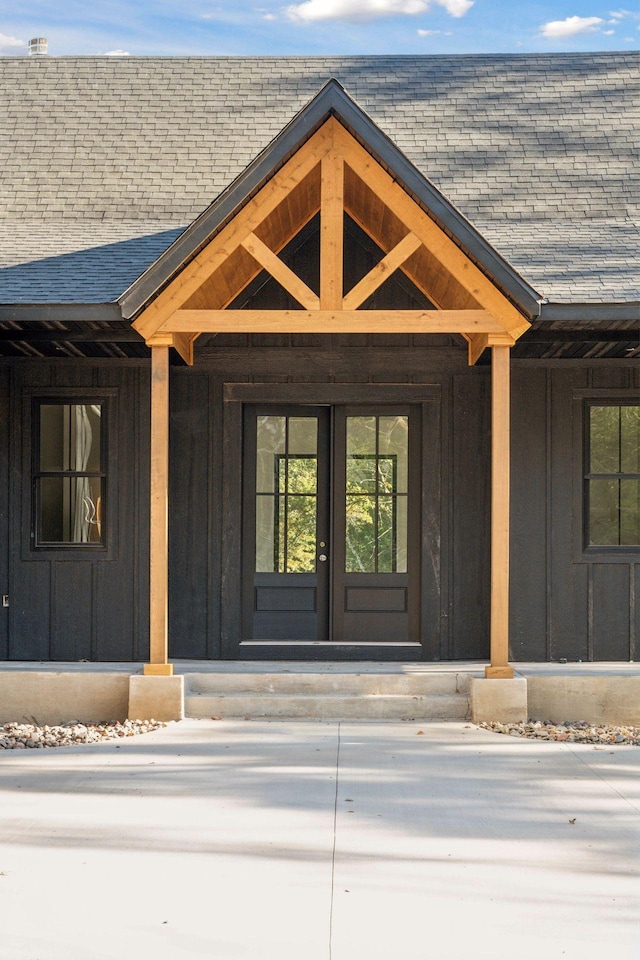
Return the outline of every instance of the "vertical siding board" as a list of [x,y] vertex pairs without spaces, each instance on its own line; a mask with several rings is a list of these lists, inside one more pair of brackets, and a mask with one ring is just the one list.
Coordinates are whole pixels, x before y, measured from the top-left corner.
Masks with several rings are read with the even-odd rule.
[[[0,595],[10,594],[9,579],[9,435],[10,414],[9,397],[9,366],[0,367]],[[0,607],[0,659],[6,659],[8,655],[8,637],[9,609]]]
[[485,368],[454,376],[451,428],[453,432],[453,473],[454,481],[452,510],[453,574],[453,637],[452,658],[457,659],[487,658],[489,654],[490,533],[490,475],[489,466],[490,444],[490,379]]
[[518,367],[512,373],[511,463],[511,511],[510,616],[511,658],[517,661],[546,659],[546,635],[547,629],[546,604],[547,526],[546,493],[547,489],[546,376],[544,370]]
[[617,660],[626,661],[630,659],[630,612],[629,569],[627,564],[609,563],[594,563],[592,567],[593,583],[593,651],[595,660]]
[[[223,556],[223,535],[222,526],[224,462],[224,423],[223,384],[222,380],[208,377],[208,420],[209,450],[207,479],[208,501],[207,550],[208,576],[207,584],[208,596],[206,633],[207,639],[207,657],[218,659],[222,657],[222,608],[221,587]],[[241,518],[238,512],[239,523]]]
[[567,371],[555,368],[551,373],[551,466],[550,502],[551,515],[550,624],[550,645],[551,659],[588,660],[588,565],[573,563],[573,546],[574,524],[581,523],[581,517],[573,514],[574,457],[582,457],[582,450],[574,448],[576,440],[573,419],[575,411],[573,390],[587,387],[588,370]]
[[207,533],[208,499],[209,421],[208,376],[190,371],[175,370],[171,379],[170,404],[169,529],[169,644],[171,657],[192,659],[207,658],[207,615],[209,543]]
[[46,387],[51,385],[53,373],[52,364],[26,363],[13,367],[11,392],[10,465],[10,515],[9,519],[10,537],[10,571],[11,597],[9,611],[9,658],[16,660],[48,660],[50,656],[50,619],[51,607],[50,584],[50,563],[45,560],[34,561],[22,559],[23,545],[30,532],[31,524],[30,508],[26,510],[25,501],[30,504],[30,479],[31,461],[28,455],[30,439],[23,434],[27,427],[23,420],[24,403],[23,390],[24,386]]
[[150,364],[136,370],[135,409],[136,452],[135,469],[135,485],[134,504],[135,510],[133,547],[134,551],[134,595],[136,603],[134,628],[135,632],[133,654],[135,660],[149,660],[149,600],[150,578],[149,550],[150,504]]
[[421,447],[422,465],[422,488],[421,492],[422,506],[421,585],[421,638],[423,645],[423,658],[436,660],[442,658],[441,587],[441,546],[442,542],[441,531],[441,410],[440,401],[422,404],[422,443]]
[[51,583],[53,604],[51,619],[51,659],[61,661],[91,660],[92,656],[92,609],[93,605],[92,586],[92,568],[95,564],[83,562],[53,561],[51,565]]
[[640,563],[630,564],[629,572],[630,574],[630,627],[629,650],[629,659],[635,661],[640,651]]

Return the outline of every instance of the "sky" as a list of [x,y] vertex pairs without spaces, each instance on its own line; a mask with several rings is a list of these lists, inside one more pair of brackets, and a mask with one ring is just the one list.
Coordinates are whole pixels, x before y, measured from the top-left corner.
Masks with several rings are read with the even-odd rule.
[[47,37],[52,56],[81,55],[157,56],[386,54],[492,53],[629,50],[638,48],[640,19],[636,0],[627,7],[608,6],[605,0],[552,0],[543,3],[526,0],[292,0],[89,0],[0,0],[0,56],[26,56],[30,37]]

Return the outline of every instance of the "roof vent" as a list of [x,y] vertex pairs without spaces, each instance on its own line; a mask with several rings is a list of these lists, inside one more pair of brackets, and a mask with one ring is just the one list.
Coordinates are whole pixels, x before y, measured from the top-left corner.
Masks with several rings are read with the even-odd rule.
[[38,56],[47,55],[48,51],[48,42],[46,38],[42,37],[29,39],[29,56]]

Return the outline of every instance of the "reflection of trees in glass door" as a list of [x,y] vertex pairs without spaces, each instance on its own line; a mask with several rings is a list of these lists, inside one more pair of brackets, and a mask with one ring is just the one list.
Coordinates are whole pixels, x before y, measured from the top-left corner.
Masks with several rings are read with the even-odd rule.
[[332,408],[247,408],[245,416],[244,575],[244,637],[265,640],[403,641],[408,639],[416,613],[419,557],[419,481],[415,443],[417,411],[407,406],[401,410]]

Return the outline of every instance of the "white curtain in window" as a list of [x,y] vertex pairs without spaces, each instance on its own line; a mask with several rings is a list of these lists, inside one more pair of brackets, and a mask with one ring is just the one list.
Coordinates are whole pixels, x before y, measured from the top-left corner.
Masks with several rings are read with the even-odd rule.
[[[95,506],[91,498],[90,481],[89,477],[78,477],[73,480],[76,486],[75,493],[73,543],[84,543],[89,542],[91,523],[95,516]],[[75,412],[75,471],[83,471],[87,469],[92,445],[92,429],[86,405],[76,404],[74,408]],[[99,413],[99,407],[92,408]]]

